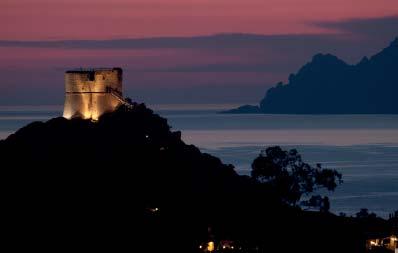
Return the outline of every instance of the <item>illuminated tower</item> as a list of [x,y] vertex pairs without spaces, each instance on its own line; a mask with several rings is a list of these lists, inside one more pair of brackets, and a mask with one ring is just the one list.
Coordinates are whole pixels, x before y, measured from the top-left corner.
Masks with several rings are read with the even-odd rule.
[[87,119],[97,120],[104,113],[114,111],[120,104],[125,103],[122,94],[122,68],[112,68],[106,69],[100,68],[102,69],[82,69],[66,71],[65,76],[65,101],[63,117],[70,119],[76,117]]

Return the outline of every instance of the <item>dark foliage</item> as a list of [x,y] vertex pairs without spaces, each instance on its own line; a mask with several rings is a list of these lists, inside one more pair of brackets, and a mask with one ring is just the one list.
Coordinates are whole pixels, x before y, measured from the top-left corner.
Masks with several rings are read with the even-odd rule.
[[[330,206],[329,198],[327,196],[323,197],[319,195],[316,195],[312,196],[307,200],[302,201],[301,204],[302,206],[307,208],[309,209],[313,209],[320,208],[318,209],[322,212],[329,212]],[[345,216],[344,214],[340,213],[340,216]]]
[[375,213],[369,213],[369,210],[366,208],[362,208],[357,214],[356,212],[356,217],[360,219],[365,219],[369,218],[373,219],[377,217]]
[[[323,169],[319,163],[314,167],[304,162],[300,154],[294,149],[286,151],[277,146],[275,147],[270,147],[263,151],[254,161],[252,165],[252,177],[264,185],[282,200],[283,202],[294,206],[299,202],[303,195],[307,196],[318,189],[324,188],[332,192],[342,181],[342,175],[335,170],[327,169]],[[312,196],[309,200],[302,203],[307,206],[311,206],[320,207],[322,210],[329,209],[329,203],[328,198],[322,198],[319,196]]]
[[[171,131],[166,119],[161,118],[143,105],[137,105],[132,110],[121,107],[115,112],[102,116],[97,123],[88,120],[56,118],[43,123],[39,122],[32,123],[0,142],[1,174],[3,194],[2,203],[2,228],[4,232],[3,240],[12,244],[14,251],[23,248],[57,251],[62,250],[92,250],[158,252],[197,252],[198,245],[209,239],[209,226],[214,240],[234,240],[244,247],[247,251],[290,252],[293,247],[296,251],[311,252],[361,252],[364,248],[364,230],[354,219],[334,216],[328,213],[302,211],[298,208],[283,205],[277,195],[249,177],[236,175],[232,165],[225,165],[217,158],[201,152],[196,146],[184,144],[180,133]],[[324,185],[330,183],[318,179],[317,183]],[[279,152],[273,156],[279,157]],[[289,154],[294,157],[299,154]]]

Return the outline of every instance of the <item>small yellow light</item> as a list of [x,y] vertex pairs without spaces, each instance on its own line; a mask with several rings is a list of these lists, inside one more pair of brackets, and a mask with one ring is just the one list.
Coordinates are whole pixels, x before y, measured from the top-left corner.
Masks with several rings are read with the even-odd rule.
[[202,249],[202,245],[199,245],[199,249]]
[[234,249],[234,246],[231,246],[231,249]]
[[211,252],[214,251],[215,248],[214,243],[215,242],[210,241],[209,243],[208,241],[207,250],[207,251]]
[[225,244],[222,248],[225,249],[226,248]]

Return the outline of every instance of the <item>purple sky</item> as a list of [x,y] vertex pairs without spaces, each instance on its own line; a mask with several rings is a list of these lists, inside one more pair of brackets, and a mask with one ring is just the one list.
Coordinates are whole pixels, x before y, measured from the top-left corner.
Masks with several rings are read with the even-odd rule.
[[350,63],[355,63],[364,55],[372,55],[384,47],[398,35],[398,0],[247,0],[243,1],[225,0],[147,0],[143,1],[127,0],[1,0],[0,5],[0,57],[0,104],[63,104],[63,72],[70,68],[78,67],[121,66],[125,71],[125,94],[136,100],[151,103],[236,103],[257,102],[264,94],[267,88],[279,81],[285,81],[290,73],[295,72],[316,53],[333,53]]

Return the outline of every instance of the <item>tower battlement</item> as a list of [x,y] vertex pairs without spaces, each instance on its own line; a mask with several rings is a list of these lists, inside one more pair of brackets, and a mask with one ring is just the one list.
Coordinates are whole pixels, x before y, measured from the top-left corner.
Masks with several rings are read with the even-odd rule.
[[65,72],[65,103],[63,116],[68,119],[77,117],[96,120],[104,113],[113,111],[121,104],[123,99],[122,92],[122,68],[96,68],[94,69],[82,69],[70,70]]

